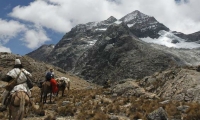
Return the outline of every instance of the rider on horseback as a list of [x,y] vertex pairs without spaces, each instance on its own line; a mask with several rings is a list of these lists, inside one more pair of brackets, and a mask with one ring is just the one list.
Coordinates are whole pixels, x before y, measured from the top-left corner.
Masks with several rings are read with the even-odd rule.
[[11,94],[17,91],[25,91],[29,96],[29,97],[31,96],[31,92],[27,85],[26,81],[27,79],[26,75],[30,76],[28,77],[32,77],[32,76],[27,70],[23,69],[23,67],[21,63],[20,59],[15,59],[15,65],[13,69],[6,74],[5,78],[1,79],[4,81],[9,82],[13,80],[14,79],[18,80],[17,81],[17,85],[10,91],[6,90],[2,93],[2,107],[1,105],[0,110],[1,112],[6,110],[7,105],[5,103],[6,100],[9,95],[10,92]]
[[52,92],[53,94],[57,93],[58,89],[57,84],[57,82],[54,78],[54,74],[51,73],[53,72],[48,72],[45,77],[46,77],[46,81],[49,81],[51,84],[52,88]]

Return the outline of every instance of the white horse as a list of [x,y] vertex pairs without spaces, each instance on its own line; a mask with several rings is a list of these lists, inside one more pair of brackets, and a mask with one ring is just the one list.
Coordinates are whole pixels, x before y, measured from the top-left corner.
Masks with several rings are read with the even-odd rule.
[[61,78],[56,78],[56,80],[58,84],[58,89],[57,96],[60,90],[61,92],[62,90],[62,97],[64,94],[64,92],[66,88],[69,90],[70,90],[70,79],[65,77],[59,77]]

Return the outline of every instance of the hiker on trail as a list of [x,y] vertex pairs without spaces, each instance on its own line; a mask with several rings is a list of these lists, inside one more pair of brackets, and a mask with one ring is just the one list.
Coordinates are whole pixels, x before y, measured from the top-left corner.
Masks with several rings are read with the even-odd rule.
[[[0,112],[5,111],[7,107],[6,102],[7,96],[8,98],[9,94],[11,94],[15,93],[17,91],[25,91],[29,96],[30,98],[31,96],[31,92],[27,85],[26,80],[27,82],[27,78],[26,76],[32,77],[32,76],[28,71],[24,69],[22,64],[21,63],[20,59],[15,59],[15,64],[13,69],[9,71],[6,75],[2,80],[2,81],[9,82],[7,86],[6,85],[5,90],[2,94],[2,103],[0,107]],[[16,83],[12,85],[13,87],[6,87],[10,85],[11,86],[11,83]],[[17,82],[12,82],[12,81],[16,81]]]

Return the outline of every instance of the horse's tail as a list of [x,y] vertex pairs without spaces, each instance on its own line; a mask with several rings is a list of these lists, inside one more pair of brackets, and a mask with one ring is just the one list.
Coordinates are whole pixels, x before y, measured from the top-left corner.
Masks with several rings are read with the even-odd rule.
[[25,92],[19,92],[21,93],[20,104],[19,115],[18,113],[19,117],[19,120],[23,119],[23,117],[25,106],[25,102],[26,94],[23,93]]

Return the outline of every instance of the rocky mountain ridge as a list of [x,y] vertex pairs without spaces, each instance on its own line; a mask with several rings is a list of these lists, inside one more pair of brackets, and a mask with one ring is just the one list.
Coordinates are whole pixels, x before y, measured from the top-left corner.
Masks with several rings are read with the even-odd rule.
[[[161,37],[171,37],[163,35],[171,30],[165,26],[157,21],[154,17],[148,16],[136,10],[118,20],[112,16],[106,20],[99,22],[91,22],[84,24],[80,24],[71,29],[68,33],[66,33],[63,37],[55,46],[52,50],[47,56],[40,54],[35,54],[37,50],[32,52],[27,55],[33,58],[47,62],[56,66],[60,67],[65,70],[74,73],[87,79],[96,81],[98,83],[102,83],[111,78],[113,80],[117,78],[108,77],[115,75],[109,72],[116,72],[115,74],[119,72],[117,69],[115,62],[116,63],[122,60],[120,59],[126,59],[123,65],[129,67],[130,72],[125,71],[121,71],[120,73],[125,74],[123,78],[131,77],[132,78],[140,78],[151,74],[154,72],[166,69],[172,65],[186,65],[196,63],[197,64],[199,62],[198,59],[192,63],[188,60],[187,62],[182,58],[174,54],[172,54],[170,50],[163,50],[162,47],[155,47],[156,53],[154,59],[151,55],[151,52],[147,51],[151,45],[145,45],[146,43],[142,42],[142,47],[138,47],[139,42],[141,38],[149,37],[153,39]],[[180,42],[180,40],[188,38],[187,42],[188,41],[193,41],[199,39],[191,39],[189,40],[188,36],[194,36],[198,38],[198,34],[193,34],[189,35],[179,34],[176,32],[171,32],[176,37],[173,37],[172,43],[175,44]],[[154,65],[154,67],[145,72],[141,72],[155,61],[160,61],[160,64]],[[122,45],[126,43],[121,42],[124,41],[132,41],[130,45]],[[186,58],[189,53],[182,53]],[[129,52],[130,49],[135,49],[135,52]],[[120,49],[122,56],[117,54]],[[139,64],[135,65],[137,59]],[[164,56],[160,57],[161,52]],[[135,64],[127,65],[132,62]],[[99,65],[98,69],[94,68]],[[160,31],[164,31],[161,35]],[[132,72],[134,76],[130,74]],[[137,55],[133,54],[138,53]],[[42,57],[38,57],[41,55]],[[127,48],[125,47],[130,46]]]

